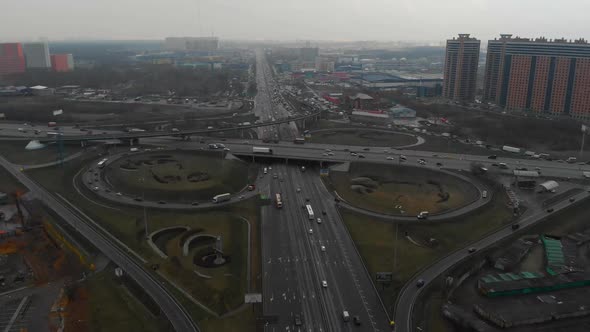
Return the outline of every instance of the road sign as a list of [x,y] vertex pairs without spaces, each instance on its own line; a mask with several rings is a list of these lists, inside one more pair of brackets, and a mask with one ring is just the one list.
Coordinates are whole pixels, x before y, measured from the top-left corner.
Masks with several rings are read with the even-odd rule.
[[325,168],[321,168],[323,169],[320,169],[320,176],[328,176],[329,174],[329,169]]
[[376,281],[379,282],[385,283],[388,282],[392,282],[393,276],[392,277],[392,272],[377,272],[376,275]]
[[260,293],[248,293],[244,295],[244,302],[247,303],[261,303],[262,301],[262,294]]

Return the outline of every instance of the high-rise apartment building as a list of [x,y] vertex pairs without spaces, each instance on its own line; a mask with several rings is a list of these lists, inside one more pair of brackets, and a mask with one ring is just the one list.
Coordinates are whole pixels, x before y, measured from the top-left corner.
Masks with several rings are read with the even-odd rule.
[[300,56],[299,60],[302,62],[315,62],[317,57],[319,56],[319,48],[315,47],[302,47],[304,48],[300,48],[300,52],[299,56]]
[[50,56],[51,62],[52,70],[58,72],[65,72],[73,70],[74,66],[73,55],[71,54],[53,54]]
[[39,42],[37,43],[25,43],[23,47],[26,63],[26,67],[32,69],[47,69],[51,68],[51,63],[49,49],[47,42]]
[[21,43],[4,43],[0,45],[0,75],[12,74],[19,73],[23,73],[25,70],[25,60],[23,51]]
[[165,48],[169,50],[182,51],[186,51],[209,52],[218,50],[219,42],[219,38],[215,37],[169,37],[165,39]]
[[473,38],[468,34],[459,34],[460,37],[447,40],[444,71],[443,94],[445,98],[461,101],[472,101],[475,97],[477,73],[479,59],[480,45],[480,40]]
[[499,39],[489,40],[484,82],[484,100],[492,102],[508,110],[527,110],[565,116],[569,116],[580,119],[590,119],[590,44],[584,39],[569,41],[562,39],[548,40],[544,38],[531,39],[527,38],[514,38],[508,34],[503,34]]

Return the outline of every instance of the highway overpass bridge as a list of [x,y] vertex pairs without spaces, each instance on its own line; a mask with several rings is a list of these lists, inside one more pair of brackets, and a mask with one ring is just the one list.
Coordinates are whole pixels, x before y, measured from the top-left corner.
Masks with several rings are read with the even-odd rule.
[[[256,128],[283,124],[292,122],[296,122],[300,128],[304,129],[307,121],[315,121],[319,119],[321,111],[315,113],[275,120],[235,127],[208,129],[198,129],[184,130],[176,132],[162,131],[146,131],[136,132],[114,133],[91,135],[63,135],[60,141],[67,142],[104,141],[117,139],[128,142],[132,145],[139,143],[139,139],[144,138],[149,138],[167,136],[175,136],[185,138],[194,135],[205,135],[215,133],[230,131],[244,130]],[[26,137],[14,138],[14,140],[36,140],[42,143],[53,142],[57,141],[55,137],[46,137],[30,136]]]

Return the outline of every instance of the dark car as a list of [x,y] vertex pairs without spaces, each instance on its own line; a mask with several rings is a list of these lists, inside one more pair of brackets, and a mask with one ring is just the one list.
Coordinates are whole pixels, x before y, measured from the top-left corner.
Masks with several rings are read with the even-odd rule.
[[337,197],[333,200],[337,203],[341,202],[339,201],[341,200]]
[[161,200],[162,201],[158,201],[158,204],[166,204],[166,202]]
[[135,199],[134,197],[134,200],[140,202],[144,200],[140,197],[136,197]]
[[363,148],[364,151],[370,151],[370,148]]
[[195,201],[196,202],[192,202],[191,205],[194,206],[198,206],[199,204],[199,202]]
[[492,155],[488,156],[488,159],[497,159],[497,156],[495,155]]
[[569,202],[574,202],[575,200],[574,196],[573,198],[572,196],[569,200]]
[[551,208],[547,209],[547,212],[550,213],[554,211],[554,208]]
[[517,223],[511,225],[512,230],[516,230],[519,229],[520,225]]
[[441,167],[442,165],[442,163],[438,162],[437,161],[436,166]]
[[302,324],[301,318],[298,314],[294,316],[294,325],[297,326],[301,326]]
[[354,316],[353,319],[354,324],[358,326],[362,325],[361,324],[361,321],[359,316]]
[[468,252],[471,253],[475,252],[477,249],[473,247],[472,247],[468,249]]
[[426,282],[422,279],[419,279],[416,284],[417,287],[422,287],[425,283]]
[[326,211],[322,211],[322,215],[326,215],[327,214]]

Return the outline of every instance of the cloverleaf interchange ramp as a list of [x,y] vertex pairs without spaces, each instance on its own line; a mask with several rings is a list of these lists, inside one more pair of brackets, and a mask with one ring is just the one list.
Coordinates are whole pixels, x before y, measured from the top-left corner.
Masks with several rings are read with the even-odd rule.
[[4,158],[0,156],[0,166],[4,167],[7,171],[31,191],[36,197],[84,236],[91,243],[122,269],[143,288],[148,295],[159,305],[161,310],[166,316],[176,331],[201,331],[196,324],[182,306],[166,288],[126,251],[119,246],[110,234],[105,234],[95,226],[94,222],[82,216],[59,201],[50,193],[18,170]]

